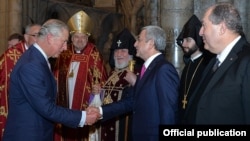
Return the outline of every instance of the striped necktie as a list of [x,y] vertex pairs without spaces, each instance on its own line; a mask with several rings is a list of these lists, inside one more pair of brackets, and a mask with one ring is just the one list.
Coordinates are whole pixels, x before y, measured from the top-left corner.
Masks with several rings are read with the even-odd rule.
[[213,72],[215,72],[219,66],[220,62],[218,58],[216,58],[216,61],[212,69]]

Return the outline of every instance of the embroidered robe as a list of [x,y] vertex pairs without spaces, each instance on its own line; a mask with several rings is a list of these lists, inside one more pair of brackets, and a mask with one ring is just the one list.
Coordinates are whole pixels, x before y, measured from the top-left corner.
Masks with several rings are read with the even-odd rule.
[[8,98],[10,73],[11,73],[13,68],[17,61],[20,57],[25,51],[25,43],[23,42],[21,42],[12,47],[7,49],[0,57],[0,138],[2,138],[3,133],[5,125],[8,112]]
[[[130,113],[128,113],[101,123],[101,141],[129,141],[130,137],[130,133],[131,119],[132,118]],[[124,92],[126,91],[124,90],[131,86],[130,85],[124,78],[126,74],[126,69],[122,69],[124,70],[116,70],[112,71],[107,81],[103,87],[104,91],[103,101],[103,105],[112,103],[118,101],[127,96],[131,94],[129,93]]]
[[[100,83],[101,85],[106,81],[107,77],[106,71],[104,66],[104,62],[101,56],[96,47],[92,43],[88,43],[85,47],[80,54],[75,54],[73,45],[71,44],[67,50],[61,53],[59,57],[57,58],[54,70],[54,73],[57,80],[58,88],[57,104],[69,108],[77,110],[84,110],[88,107],[92,84],[96,83]],[[55,141],[87,141],[89,132],[89,126],[84,126],[83,128],[71,129],[57,123],[55,130]],[[71,98],[69,96],[69,86],[72,86],[71,83],[74,83],[71,91],[73,94]],[[72,102],[68,103],[70,98]],[[72,80],[71,77],[76,78]]]

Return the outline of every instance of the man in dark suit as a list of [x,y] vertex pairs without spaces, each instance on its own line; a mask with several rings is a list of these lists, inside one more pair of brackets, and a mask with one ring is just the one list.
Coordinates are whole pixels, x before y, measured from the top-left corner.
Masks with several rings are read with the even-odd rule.
[[[166,61],[165,56],[160,52],[165,50],[166,44],[166,36],[165,31],[161,28],[157,26],[147,26],[143,28],[134,45],[137,51],[136,55],[144,60],[145,72],[140,74],[137,78],[133,88],[131,96],[114,103],[102,106],[102,107],[94,109],[94,108],[88,110],[93,110],[100,111],[103,117],[103,120],[108,119],[117,115],[132,111],[133,115],[132,122],[132,141],[155,141],[159,140],[159,125],[163,124],[167,125],[171,124],[175,124],[177,119],[176,115],[178,108],[178,97],[179,77],[177,72],[174,66],[170,62]],[[128,73],[124,78],[132,84],[134,83],[130,80],[128,75],[133,73]]]
[[69,32],[67,25],[59,20],[51,19],[46,22],[41,28],[38,34],[37,43],[33,44],[20,58],[16,64],[11,74],[10,79],[9,108],[9,112],[7,118],[6,126],[3,137],[3,141],[53,141],[54,122],[58,122],[74,128],[78,127],[82,127],[86,124],[91,124],[100,116],[94,113],[90,115],[83,111],[70,110],[56,105],[56,97],[57,91],[56,82],[49,66],[48,58],[52,56],[57,57],[61,52],[67,48],[67,43]]
[[238,124],[250,124],[250,86],[249,88],[250,80],[250,46],[245,37],[244,37],[242,25],[239,13],[235,7],[228,3],[221,3],[210,7],[205,13],[202,22],[203,23],[199,34],[202,36],[205,44],[204,48],[217,55],[210,62],[204,71],[204,74],[200,84],[192,95],[188,104],[185,116],[185,122],[188,124],[231,124],[229,125]]

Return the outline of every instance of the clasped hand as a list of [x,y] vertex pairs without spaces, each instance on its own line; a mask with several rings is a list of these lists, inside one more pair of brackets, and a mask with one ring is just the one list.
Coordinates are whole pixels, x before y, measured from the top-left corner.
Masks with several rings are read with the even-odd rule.
[[98,121],[101,117],[101,115],[98,107],[95,107],[91,106],[87,108],[86,111],[86,118],[85,125],[92,125]]

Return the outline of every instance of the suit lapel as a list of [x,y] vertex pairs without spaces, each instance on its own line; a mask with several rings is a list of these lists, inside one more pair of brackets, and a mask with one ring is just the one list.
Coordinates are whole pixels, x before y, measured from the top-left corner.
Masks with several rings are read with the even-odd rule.
[[[212,87],[216,85],[216,84],[223,76],[233,63],[237,60],[238,56],[238,54],[247,43],[245,38],[243,37],[241,37],[241,38],[234,46],[224,61],[221,65],[213,75],[210,80],[207,80],[207,74],[208,76],[215,62],[216,57],[215,57],[212,59],[210,61],[203,73],[203,75],[201,81],[197,87],[199,89],[196,89],[190,98],[187,109],[186,108],[185,117],[187,114],[192,109],[190,109],[197,99],[195,98],[199,97],[199,94],[202,93],[201,97],[202,96],[205,96],[202,94],[209,94],[209,92],[212,88]],[[204,87],[204,84],[205,82],[203,81],[209,81]],[[204,90],[199,90],[202,89]]]
[[56,80],[53,78],[55,78],[49,67],[47,63],[47,61],[42,54],[36,47],[32,46],[29,48],[32,49],[34,53],[33,56],[34,54],[34,58],[36,58],[40,63],[41,61],[42,66],[47,68],[49,68],[45,70],[49,70],[45,73],[48,73],[49,76],[47,77],[50,78],[51,82],[53,86],[53,90],[54,92],[52,93],[56,93],[57,89],[56,87],[57,83],[56,85]]
[[212,77],[204,90],[204,94],[205,93],[211,89],[215,84],[216,86],[216,81],[217,83],[222,76],[223,78],[223,73],[224,75],[229,68],[230,70],[230,66],[237,60],[238,56],[237,54],[241,51],[243,47],[246,42],[245,38],[243,36],[234,46],[224,61],[221,65],[216,71]]
[[142,88],[144,84],[145,83],[146,83],[148,78],[149,78],[150,75],[152,75],[152,72],[155,67],[159,61],[163,58],[164,58],[162,54],[158,56],[150,63],[150,64],[146,70],[142,78],[140,79],[139,77],[138,80],[136,89],[136,93],[137,95]]

